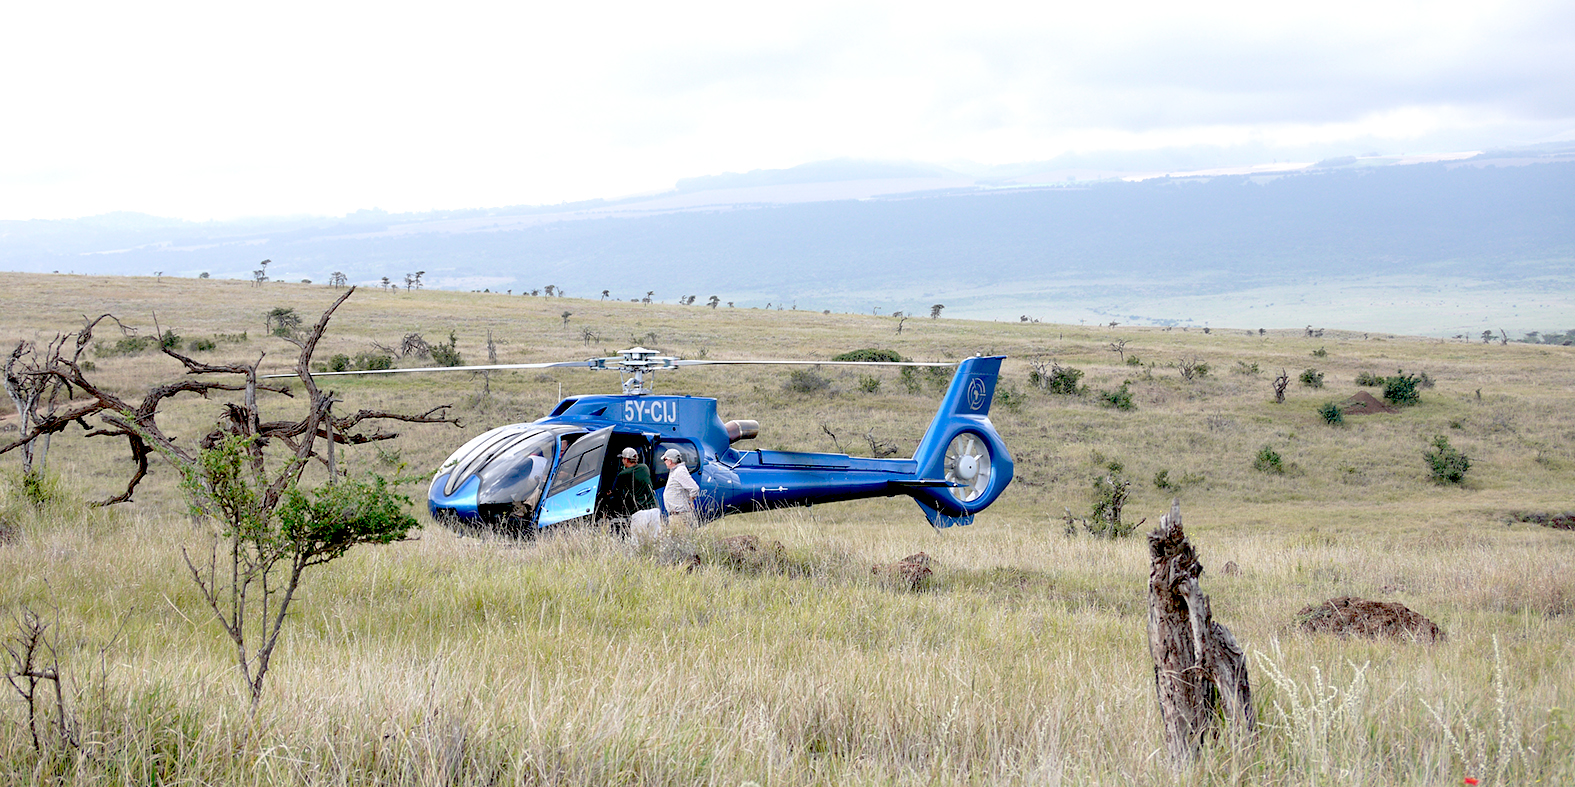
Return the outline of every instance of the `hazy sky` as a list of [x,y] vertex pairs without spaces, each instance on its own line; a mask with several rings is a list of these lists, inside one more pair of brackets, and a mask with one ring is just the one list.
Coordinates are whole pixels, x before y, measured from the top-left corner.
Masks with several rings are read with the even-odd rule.
[[374,207],[397,211],[548,203],[665,190],[681,177],[787,166],[838,157],[990,164],[1044,160],[1065,152],[1207,144],[1327,149],[1330,153],[1411,152],[1575,137],[1575,2],[1264,3],[851,3],[636,3],[10,3],[0,18],[0,219],[75,217],[123,209],[192,219],[304,213],[333,214]]

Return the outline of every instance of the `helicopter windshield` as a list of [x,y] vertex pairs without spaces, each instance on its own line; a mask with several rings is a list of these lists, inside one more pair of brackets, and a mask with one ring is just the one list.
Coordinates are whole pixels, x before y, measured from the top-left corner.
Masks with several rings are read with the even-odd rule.
[[555,443],[562,430],[523,424],[516,424],[489,431],[467,442],[445,462],[434,480],[434,489],[440,485],[445,496],[452,496],[472,478],[478,478],[477,503],[486,504],[523,502],[531,505],[535,504],[552,463]]

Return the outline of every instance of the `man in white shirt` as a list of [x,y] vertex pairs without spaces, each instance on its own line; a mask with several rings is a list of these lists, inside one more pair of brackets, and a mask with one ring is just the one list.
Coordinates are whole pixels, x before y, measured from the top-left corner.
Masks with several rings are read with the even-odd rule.
[[669,472],[668,479],[663,492],[663,499],[668,515],[669,525],[675,527],[682,526],[693,529],[697,523],[694,501],[699,492],[699,488],[684,463],[679,450],[669,448],[661,457]]

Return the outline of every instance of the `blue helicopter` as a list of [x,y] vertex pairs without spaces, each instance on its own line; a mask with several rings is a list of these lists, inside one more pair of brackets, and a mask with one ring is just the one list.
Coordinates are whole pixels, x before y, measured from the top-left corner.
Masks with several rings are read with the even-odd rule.
[[[439,467],[428,489],[428,508],[434,519],[462,532],[485,529],[531,539],[541,529],[579,518],[597,516],[607,509],[622,450],[629,447],[651,468],[658,491],[668,472],[654,459],[675,448],[701,489],[696,508],[702,520],[727,514],[903,494],[914,499],[934,528],[967,525],[1005,490],[1014,475],[1012,457],[988,417],[1003,356],[975,356],[959,363],[940,407],[911,459],[883,459],[834,454],[739,448],[739,443],[759,436],[757,421],[721,421],[715,398],[653,394],[646,381],[654,372],[701,365],[746,364],[812,364],[866,366],[952,366],[926,363],[684,360],[636,346],[613,357],[570,362],[451,367],[442,371],[480,371],[580,367],[623,373],[623,394],[564,397],[543,419],[494,428],[466,442]],[[384,373],[437,371],[433,369],[391,369]]]

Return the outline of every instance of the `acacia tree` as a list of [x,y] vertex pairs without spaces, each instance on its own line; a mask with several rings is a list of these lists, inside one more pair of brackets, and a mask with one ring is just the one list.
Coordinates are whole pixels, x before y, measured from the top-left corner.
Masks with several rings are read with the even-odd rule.
[[[354,292],[353,286],[328,307],[314,326],[299,337],[285,336],[300,349],[293,372],[304,392],[305,414],[296,419],[266,420],[259,403],[262,393],[296,398],[289,385],[270,382],[257,371],[266,353],[252,363],[206,364],[183,355],[166,343],[162,352],[185,366],[187,377],[149,389],[139,402],[128,401],[84,376],[81,358],[92,342],[94,329],[111,315],[87,321],[82,329],[55,342],[41,366],[24,374],[35,379],[56,381],[87,397],[36,420],[12,443],[0,448],[0,455],[79,423],[90,437],[123,437],[128,441],[135,467],[124,492],[98,505],[128,501],[149,469],[149,455],[158,454],[179,472],[193,509],[214,524],[205,560],[182,550],[188,570],[209,607],[236,647],[237,666],[255,711],[286,614],[306,569],[333,561],[358,544],[384,543],[401,538],[416,521],[403,511],[407,500],[391,491],[381,477],[335,481],[334,447],[394,439],[399,435],[379,428],[384,421],[458,424],[443,405],[417,415],[364,409],[345,416],[333,415],[334,393],[318,388],[310,371],[312,357],[334,311]],[[158,420],[162,408],[180,394],[229,395],[213,428],[192,447],[165,433]],[[328,466],[330,483],[308,494],[299,487],[304,472],[314,460]]]

